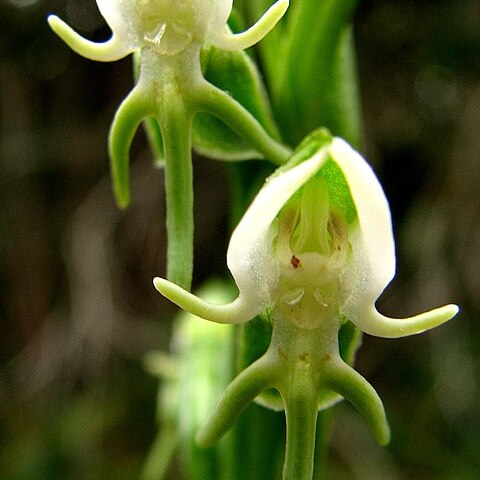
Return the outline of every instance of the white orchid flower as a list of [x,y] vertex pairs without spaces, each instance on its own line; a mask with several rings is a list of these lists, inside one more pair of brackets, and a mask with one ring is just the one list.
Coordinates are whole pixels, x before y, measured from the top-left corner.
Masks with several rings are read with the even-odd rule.
[[[227,254],[227,263],[240,292],[235,302],[225,305],[216,305],[206,302],[161,278],[154,279],[155,287],[165,296],[183,308],[205,319],[222,323],[239,323],[246,322],[274,305],[283,303],[297,305],[292,321],[309,329],[317,326],[327,314],[322,311],[348,318],[359,328],[370,335],[393,338],[416,334],[440,325],[454,316],[458,310],[457,306],[449,305],[409,318],[396,319],[384,316],[376,310],[375,302],[395,275],[395,250],[389,206],[381,186],[372,170],[361,156],[342,139],[334,138],[331,144],[320,149],[308,160],[289,170],[282,169],[268,180],[232,234]],[[337,204],[341,188],[348,188],[347,209]],[[337,185],[329,185],[329,175],[335,175]]]
[[283,478],[311,478],[316,420],[319,408],[325,408],[325,395],[334,392],[347,399],[363,414],[380,444],[388,443],[389,431],[382,403],[372,386],[340,357],[338,335],[340,328],[348,319],[367,334],[390,338],[416,334],[442,324],[458,312],[458,306],[449,305],[409,318],[388,318],[377,311],[374,303],[395,275],[395,254],[389,205],[375,175],[364,159],[343,140],[330,138],[303,162],[294,159],[306,156],[300,151],[288,165],[269,178],[232,234],[227,255],[227,263],[239,290],[238,298],[225,306],[208,303],[164,279],[156,278],[154,284],[158,291],[184,309],[207,320],[225,323],[242,323],[262,313],[272,324],[272,338],[267,352],[238,375],[226,390],[215,412],[198,437],[201,444],[210,445],[223,434],[246,404],[267,389],[276,389],[281,395],[287,418],[287,450]]
[[224,50],[243,50],[258,42],[271,30],[284,14],[289,4],[289,0],[279,0],[270,7],[257,23],[242,33],[234,34],[228,29],[227,21],[232,9],[233,0],[97,0],[97,6],[112,31],[111,39],[98,43],[85,39],[55,15],[49,15],[48,21],[52,29],[74,51],[87,58],[98,61],[115,61],[135,52],[138,65],[137,83],[117,110],[109,133],[109,153],[114,194],[119,208],[126,208],[130,203],[130,146],[140,124],[144,122],[155,153],[165,167],[166,214],[168,239],[167,258],[167,277],[185,287],[190,288],[193,265],[193,187],[191,156],[194,117],[199,113],[208,114],[237,134],[257,156],[266,158],[277,164],[283,164],[291,151],[272,136],[275,127],[268,132],[255,116],[229,93],[218,88],[204,78],[201,62],[201,50],[212,45]]
[[77,53],[92,60],[101,61],[115,61],[145,47],[153,48],[157,53],[164,55],[175,55],[187,48],[190,43],[209,43],[225,50],[239,50],[248,48],[262,39],[275,25],[284,14],[289,4],[289,0],[279,0],[267,10],[257,23],[243,33],[233,34],[225,27],[232,8],[233,0],[97,0],[97,6],[112,31],[112,36],[108,41],[101,43],[92,42],[82,37],[57,16],[51,15],[48,19],[51,28]]

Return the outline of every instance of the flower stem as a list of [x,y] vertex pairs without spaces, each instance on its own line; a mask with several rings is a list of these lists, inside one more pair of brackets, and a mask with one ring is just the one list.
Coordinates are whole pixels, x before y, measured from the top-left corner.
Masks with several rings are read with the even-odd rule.
[[193,206],[193,178],[191,154],[191,134],[192,116],[186,107],[181,96],[173,94],[163,97],[169,99],[168,106],[164,105],[166,111],[160,112],[159,119],[164,142],[166,164],[165,173],[167,242],[167,278],[171,281],[185,289],[190,291],[193,271],[193,243],[194,229]]
[[317,390],[312,377],[309,365],[299,363],[295,368],[294,381],[290,382],[291,388],[286,392],[282,394],[285,405],[287,429],[286,451],[283,475],[283,480],[312,480],[314,465],[316,422],[318,414]]

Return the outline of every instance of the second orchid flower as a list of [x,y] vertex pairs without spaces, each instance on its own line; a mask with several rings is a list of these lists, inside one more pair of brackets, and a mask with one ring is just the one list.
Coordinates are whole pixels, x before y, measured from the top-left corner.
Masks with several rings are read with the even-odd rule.
[[389,206],[378,180],[364,159],[340,138],[332,138],[323,130],[311,135],[284,166],[266,182],[232,235],[227,255],[227,263],[239,290],[238,297],[231,304],[219,305],[206,302],[166,280],[155,278],[154,285],[162,294],[189,312],[208,320],[225,323],[243,323],[259,315],[272,324],[272,336],[267,352],[237,376],[224,393],[213,415],[198,437],[201,444],[209,445],[221,436],[247,404],[268,389],[275,389],[280,393],[286,413],[287,427],[287,448],[284,472],[284,479],[311,480],[317,411],[329,405],[332,391],[349,400],[362,414],[380,443],[388,443],[389,431],[382,403],[372,386],[340,357],[338,330],[349,320],[367,334],[390,338],[417,334],[441,324],[453,317],[459,311],[457,306],[449,305],[409,318],[388,318],[377,311],[374,303],[395,275],[395,254]]
[[226,23],[232,9],[232,0],[186,0],[182,1],[150,0],[97,0],[98,7],[112,31],[111,39],[102,43],[95,43],[80,36],[58,17],[51,15],[48,20],[51,27],[73,50],[89,59],[100,61],[114,61],[135,52],[139,59],[138,83],[123,102],[117,111],[110,130],[109,147],[114,193],[119,206],[124,209],[130,203],[129,170],[129,149],[138,126],[145,120],[154,118],[159,128],[165,161],[165,175],[168,243],[167,252],[167,277],[189,290],[193,266],[193,196],[191,156],[193,117],[201,111],[217,118],[247,142],[257,154],[279,165],[288,158],[289,150],[272,137],[254,115],[231,96],[205,79],[202,71],[201,50],[211,45],[224,50],[242,50],[255,44],[271,30],[284,14],[289,4],[288,0],[278,0],[261,18],[256,24],[242,33],[232,34]]

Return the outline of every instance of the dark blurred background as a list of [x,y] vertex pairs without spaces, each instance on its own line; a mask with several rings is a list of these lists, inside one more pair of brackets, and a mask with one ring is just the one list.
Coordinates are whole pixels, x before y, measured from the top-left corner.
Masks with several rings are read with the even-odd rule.
[[[142,355],[153,349],[167,349],[174,308],[154,292],[150,279],[164,272],[164,210],[162,170],[154,170],[143,135],[139,134],[132,148],[133,205],[125,212],[117,211],[110,190],[106,139],[113,113],[132,85],[130,59],[108,64],[94,63],[72,53],[47,27],[46,14],[55,12],[87,37],[101,41],[109,35],[93,0],[0,0],[0,478],[11,480],[136,479],[154,434],[157,381],[143,370]],[[331,479],[386,480],[480,479],[480,356],[478,352],[480,301],[480,195],[480,2],[476,0],[378,0],[361,3],[355,22],[361,90],[367,139],[365,152],[381,178],[393,209],[398,253],[398,275],[378,304],[385,314],[403,316],[449,302],[461,304],[461,314],[449,324],[427,334],[399,340],[364,338],[357,365],[383,398],[392,427],[393,441],[387,449],[376,446],[359,415],[347,405],[338,406],[329,455]],[[228,229],[224,164],[195,158],[196,210],[196,283],[223,270]]]

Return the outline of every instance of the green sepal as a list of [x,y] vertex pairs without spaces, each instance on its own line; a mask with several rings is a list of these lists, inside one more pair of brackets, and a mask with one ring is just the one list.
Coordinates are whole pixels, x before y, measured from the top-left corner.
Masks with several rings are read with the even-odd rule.
[[295,150],[294,150],[289,159],[284,165],[277,169],[274,175],[291,169],[310,158],[322,148],[329,145],[333,139],[333,137],[329,130],[325,128],[318,128],[310,133],[303,139]]
[[[335,162],[330,156],[314,176],[325,179],[327,186],[330,200],[332,204],[344,217],[349,225],[357,218],[357,214],[354,202],[352,198],[348,184],[342,171]],[[327,128],[320,128],[315,130],[305,137],[300,144],[294,151],[286,164],[275,171],[274,176],[281,172],[287,171],[312,157],[324,147],[327,147],[334,138]]]
[[[264,85],[259,72],[253,60],[244,51],[224,51],[211,46],[202,50],[202,67],[206,80],[218,88],[226,92],[252,114],[271,136],[278,139],[279,135],[272,116]],[[198,113],[194,118],[192,139],[194,148],[198,153],[214,159],[234,161],[255,158],[263,158],[249,144],[217,118],[205,113]]]

